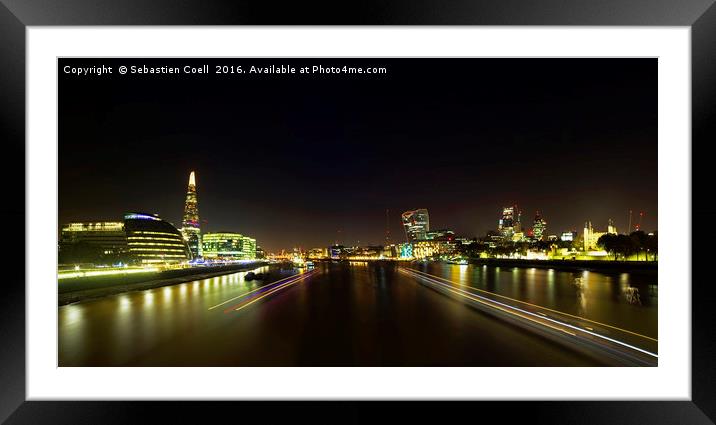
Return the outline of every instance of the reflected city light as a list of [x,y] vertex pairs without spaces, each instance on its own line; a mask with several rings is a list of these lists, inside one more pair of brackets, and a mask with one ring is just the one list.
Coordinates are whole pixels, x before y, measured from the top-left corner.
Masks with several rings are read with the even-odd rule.
[[68,324],[74,324],[78,321],[82,319],[82,307],[75,305],[66,306],[64,311],[66,319],[68,322]]
[[123,295],[119,297],[119,301],[120,311],[124,312],[128,311],[131,307],[131,302],[128,296],[127,295]]
[[169,301],[171,299],[172,291],[171,287],[167,286],[165,286],[163,290],[163,297],[165,302]]

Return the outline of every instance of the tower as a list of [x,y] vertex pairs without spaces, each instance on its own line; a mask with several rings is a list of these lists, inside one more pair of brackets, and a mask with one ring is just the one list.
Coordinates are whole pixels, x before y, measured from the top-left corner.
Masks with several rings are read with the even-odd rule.
[[521,232],[521,222],[520,224],[521,214],[516,205],[505,207],[504,206],[501,218],[498,222],[498,231],[502,236],[505,241],[510,241],[515,233]]
[[546,227],[547,223],[541,215],[539,211],[537,211],[534,220],[533,224],[533,228],[534,238],[537,240],[543,240],[546,231]]
[[390,230],[389,213],[389,209],[386,209],[386,219],[385,238],[385,246],[389,246],[390,244]]
[[609,219],[608,224],[608,228],[607,233],[610,234],[616,234],[618,233],[616,228],[613,223],[612,219]]
[[194,259],[202,257],[202,250],[200,226],[199,221],[198,204],[196,187],[195,172],[191,171],[189,178],[189,182],[187,191],[183,218],[181,232],[189,248]]
[[584,226],[583,241],[583,247],[584,251],[588,251],[590,249],[591,245],[591,241],[593,237],[593,230],[592,226],[591,221],[587,221]]
[[429,215],[427,209],[417,209],[412,211],[407,211],[402,214],[401,219],[405,230],[407,242],[411,242],[426,239],[427,233],[430,229],[429,224]]

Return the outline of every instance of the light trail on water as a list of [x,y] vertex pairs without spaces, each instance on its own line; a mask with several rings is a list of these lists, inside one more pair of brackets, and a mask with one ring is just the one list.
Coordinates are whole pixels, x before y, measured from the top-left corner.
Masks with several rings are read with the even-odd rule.
[[[636,351],[658,360],[658,354],[649,351],[615,339],[545,316],[541,315],[482,296],[457,288],[439,281],[430,275],[426,276],[418,273],[414,270],[400,268],[399,272],[418,279],[421,279],[448,291],[454,294],[489,307],[520,318],[525,319],[537,324],[575,336],[577,335],[561,327],[566,327],[566,328],[590,335],[599,339],[613,343]],[[543,323],[548,320],[551,324]]]

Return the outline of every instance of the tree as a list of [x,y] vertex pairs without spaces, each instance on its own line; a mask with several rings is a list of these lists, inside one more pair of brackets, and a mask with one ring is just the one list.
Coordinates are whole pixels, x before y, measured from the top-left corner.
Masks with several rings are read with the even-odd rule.
[[618,253],[621,249],[618,235],[608,233],[601,236],[600,237],[597,242],[597,246],[614,255],[614,259],[616,262]]
[[[642,231],[635,231],[630,234],[630,238],[632,239],[632,244],[637,256],[637,262],[639,259],[639,251],[646,251],[647,247],[646,248],[647,242],[647,235]],[[644,259],[648,260],[648,258]],[[645,256],[646,257],[646,253]]]
[[627,235],[621,234],[617,236],[617,242],[618,248],[623,255],[625,260],[632,254],[636,251],[636,245],[634,239]]

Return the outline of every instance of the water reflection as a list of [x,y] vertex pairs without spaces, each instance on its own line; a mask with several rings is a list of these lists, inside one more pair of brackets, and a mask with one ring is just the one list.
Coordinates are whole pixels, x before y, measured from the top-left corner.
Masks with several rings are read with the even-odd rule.
[[[141,291],[123,293],[119,295],[60,307],[58,311],[60,342],[60,358],[75,364],[90,364],[99,346],[105,357],[96,361],[120,364],[168,339],[180,337],[184,332],[200,329],[203,324],[195,318],[202,317],[209,306],[238,295],[270,281],[244,281],[245,271],[232,274]],[[294,273],[278,271],[273,281]],[[91,317],[84,317],[85,310],[93,313]],[[255,272],[266,272],[268,268],[258,268]]]
[[468,286],[502,295],[601,322],[620,324],[634,331],[649,335],[657,336],[657,322],[658,290],[656,274],[634,274],[626,273],[612,274],[593,271],[566,271],[553,268],[548,269],[536,268],[512,268],[469,265],[465,270],[459,266],[441,263],[432,263],[425,267],[426,272],[452,280],[457,280],[457,275]]

